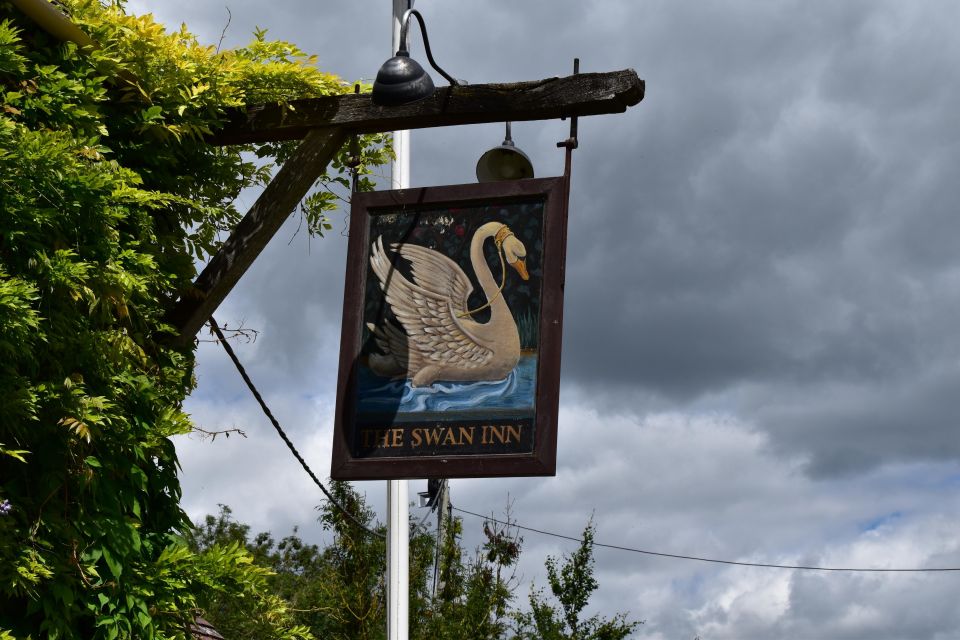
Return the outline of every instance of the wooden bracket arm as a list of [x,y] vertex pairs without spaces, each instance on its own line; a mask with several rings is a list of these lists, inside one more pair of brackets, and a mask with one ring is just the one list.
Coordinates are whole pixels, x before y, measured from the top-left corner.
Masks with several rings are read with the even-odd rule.
[[183,294],[166,318],[177,330],[182,341],[187,341],[192,339],[234,286],[326,168],[329,162],[345,142],[346,132],[338,128],[311,130],[278,172],[217,253],[199,275],[191,289]]
[[168,314],[168,321],[177,329],[181,341],[191,340],[231,290],[321,174],[351,133],[367,133],[480,123],[548,119],[624,112],[644,98],[644,83],[632,69],[603,73],[588,73],[528,82],[455,86],[438,88],[432,97],[407,105],[384,107],[373,105],[369,95],[349,94],[294,101],[286,105],[250,106],[233,111],[226,126],[208,140],[220,145],[304,139],[187,292],[183,293]]
[[371,133],[410,129],[495,122],[551,119],[623,112],[643,99],[644,83],[631,68],[615,72],[578,74],[565,77],[516,83],[451,86],[438,88],[432,97],[406,105],[384,107],[373,104],[369,94],[349,94],[291,101],[284,105],[261,105],[238,108],[230,113],[227,124],[208,140],[219,145],[267,142],[302,138],[311,128],[340,127],[356,133]]

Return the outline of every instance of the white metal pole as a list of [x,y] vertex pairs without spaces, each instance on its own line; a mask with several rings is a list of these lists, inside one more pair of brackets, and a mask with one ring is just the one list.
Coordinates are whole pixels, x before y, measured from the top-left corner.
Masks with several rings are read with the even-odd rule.
[[[387,592],[387,640],[408,640],[409,634],[408,608],[409,604],[409,513],[407,480],[389,480],[387,488],[387,559],[388,569]],[[393,143],[395,158],[391,165],[391,180],[393,189],[409,188],[410,167],[409,144],[409,130],[393,132]],[[403,14],[413,2],[407,0],[393,0],[392,45],[389,55],[393,56],[399,47],[400,25]]]
[[408,480],[390,480],[387,487],[388,511],[388,529],[387,556],[389,579],[387,583],[387,630],[388,640],[408,640],[409,567]]

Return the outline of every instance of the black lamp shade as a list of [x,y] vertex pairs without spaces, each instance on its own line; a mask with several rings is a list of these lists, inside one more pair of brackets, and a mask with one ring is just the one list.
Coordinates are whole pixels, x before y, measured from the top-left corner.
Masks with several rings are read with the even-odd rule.
[[400,50],[395,57],[389,59],[381,66],[373,86],[372,95],[372,100],[375,104],[383,106],[394,106],[414,102],[430,96],[434,93],[434,85],[432,80],[419,63],[409,57],[408,52]]

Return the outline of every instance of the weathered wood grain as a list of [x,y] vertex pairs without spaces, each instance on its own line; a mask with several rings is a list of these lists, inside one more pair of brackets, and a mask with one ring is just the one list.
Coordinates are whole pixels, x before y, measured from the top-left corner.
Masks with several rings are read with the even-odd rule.
[[168,315],[168,319],[179,332],[181,341],[191,340],[219,305],[305,195],[346,140],[346,132],[338,127],[310,131],[296,150],[284,164],[218,252],[203,270],[190,290],[184,293]]
[[375,106],[368,95],[352,94],[294,101],[286,105],[258,105],[235,110],[226,126],[208,140],[219,145],[298,139],[304,140],[280,170],[219,251],[201,273],[189,291],[184,292],[167,316],[183,341],[192,339],[298,204],[351,133],[366,133],[492,122],[550,119],[622,112],[644,99],[644,83],[631,68],[622,71],[576,74],[568,77],[516,83],[470,85],[438,88],[431,98],[407,105],[388,107]]
[[549,119],[623,112],[643,99],[644,83],[632,69],[611,72],[578,74],[566,77],[516,83],[451,86],[438,88],[432,97],[407,105],[384,107],[373,104],[369,94],[351,94],[293,101],[286,105],[262,105],[243,107],[232,112],[226,125],[208,140],[219,145],[298,139],[314,128],[342,128],[351,132],[366,133],[493,122]]

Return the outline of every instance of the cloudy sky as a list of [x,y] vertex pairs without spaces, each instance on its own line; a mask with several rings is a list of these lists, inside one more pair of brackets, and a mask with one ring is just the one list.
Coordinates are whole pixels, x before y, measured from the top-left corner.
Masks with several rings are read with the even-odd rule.
[[[960,272],[957,167],[960,163],[960,4],[949,2],[767,0],[718,2],[549,0],[462,2],[420,0],[436,58],[448,71],[471,82],[531,80],[568,73],[576,56],[585,72],[634,68],[648,85],[644,101],[624,114],[581,119],[572,186],[557,477],[534,479],[457,480],[452,483],[453,503],[470,511],[501,513],[508,502],[519,523],[576,536],[593,514],[599,542],[672,553],[754,562],[853,567],[960,567],[960,444],[955,423],[960,412]],[[959,573],[826,573],[723,566],[596,549],[600,585],[592,610],[647,620],[635,637],[654,639],[943,639],[960,637]],[[235,347],[282,423],[316,470],[328,472],[345,259],[344,214],[336,213],[330,237],[307,241],[292,218],[217,312],[219,322],[259,329],[259,340]],[[277,439],[219,346],[200,345],[199,386],[187,408],[204,429],[243,428],[248,439],[180,440],[185,506],[195,518],[226,504],[255,529],[284,533],[297,524],[306,538],[321,541],[313,507],[323,500]],[[371,79],[390,52],[390,1],[225,0],[232,15],[224,46],[243,44],[258,25],[319,55],[322,67],[349,80]],[[470,183],[477,156],[503,139],[500,125],[418,131],[413,134],[412,184]],[[228,19],[224,2],[130,0],[129,8],[175,26],[184,21],[203,41],[216,44]],[[539,176],[561,173],[566,122],[516,123],[513,138],[533,158]],[[532,580],[544,586],[543,559],[575,548],[575,544],[525,532],[522,597]],[[384,482],[357,483],[383,515]],[[467,516],[468,544],[476,544],[480,523]],[[426,486],[411,482],[411,497]]]

